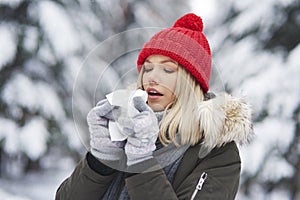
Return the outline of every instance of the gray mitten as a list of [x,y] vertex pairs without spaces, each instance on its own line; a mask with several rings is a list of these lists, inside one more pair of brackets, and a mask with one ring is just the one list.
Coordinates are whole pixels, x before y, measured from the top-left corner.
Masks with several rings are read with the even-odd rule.
[[134,97],[133,99],[134,107],[140,112],[131,119],[131,123],[123,124],[125,130],[127,131],[124,133],[128,135],[127,142],[125,146],[125,152],[127,156],[127,165],[130,166],[152,158],[153,158],[152,154],[156,147],[155,143],[157,139],[159,131],[158,121],[154,113],[150,107],[145,103],[141,97]]
[[117,119],[119,114],[119,107],[111,106],[107,99],[105,99],[97,103],[96,107],[95,107],[88,113],[87,118],[87,122],[89,127],[90,137],[91,152],[95,157],[99,159],[111,161],[115,161],[120,159],[123,153],[124,142],[119,142],[111,141],[109,132],[108,127],[108,121]]

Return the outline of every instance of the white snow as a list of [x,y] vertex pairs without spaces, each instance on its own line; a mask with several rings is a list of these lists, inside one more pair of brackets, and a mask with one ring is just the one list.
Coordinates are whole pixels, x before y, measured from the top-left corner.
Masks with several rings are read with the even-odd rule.
[[16,52],[16,36],[12,26],[9,26],[11,25],[5,23],[1,23],[0,26],[0,70],[2,69],[4,65],[8,64],[15,56]]
[[[4,118],[0,118],[0,141],[3,140],[4,142],[4,150],[10,157],[12,162],[3,160],[5,162],[0,166],[7,168],[9,176],[15,177],[23,176],[22,167],[22,160],[18,159],[18,155],[21,155],[21,153],[25,153],[28,156],[33,160],[35,160],[43,156],[47,149],[47,145],[49,133],[47,132],[45,121],[40,116],[31,120],[23,127],[19,127],[14,121]],[[1,169],[4,170],[4,168]]]
[[47,35],[55,50],[57,57],[62,58],[71,55],[74,51],[78,50],[80,41],[77,34],[76,30],[71,21],[70,17],[62,7],[58,4],[52,1],[38,1],[38,8],[40,16],[40,22],[43,27],[45,34]]
[[30,52],[34,51],[37,47],[39,38],[38,39],[39,35],[38,31],[36,27],[29,27],[25,29],[24,45],[25,49]]
[[26,153],[26,155],[30,157],[30,159],[35,160],[39,158],[44,155],[47,149],[47,143],[50,133],[48,133],[44,119],[40,118],[41,117],[38,117],[34,118],[28,122],[27,122],[25,126],[20,128],[20,132],[19,135],[20,139],[20,143],[22,150],[22,151]]
[[259,59],[266,53],[260,52],[260,56],[254,60],[257,62],[256,65],[260,65],[262,69],[259,74],[254,73],[252,77],[249,78],[242,83],[239,88],[240,89],[244,90],[249,98],[251,103],[254,107],[256,114],[260,113],[263,109],[267,109],[270,115],[273,116],[292,117],[293,112],[299,103],[300,91],[300,79],[299,81],[300,68],[295,63],[298,58],[294,57],[292,53],[287,62],[282,60],[279,55],[273,54],[265,57],[265,59]]
[[281,179],[285,178],[289,178],[293,176],[295,172],[294,167],[289,164],[286,160],[279,156],[274,156],[274,155],[267,158],[266,159],[266,164],[263,169],[261,176],[260,175],[259,180],[264,181],[273,181],[275,182],[280,180]]
[[38,98],[40,110],[45,114],[45,116],[49,117],[53,116],[55,119],[60,120],[65,118],[65,116],[63,108],[61,101],[61,99],[56,93],[53,88],[54,87],[50,87],[49,85],[42,82],[36,84],[36,91],[37,89],[36,98],[39,94],[40,96],[40,98]]
[[19,133],[18,125],[12,120],[7,119],[3,118],[0,118],[0,141],[3,140],[4,140],[4,148],[6,152],[12,155],[15,155],[20,152],[20,143],[18,135]]
[[62,131],[65,136],[67,136],[68,140],[68,146],[69,146],[75,150],[83,149],[84,146],[86,146],[81,138],[81,137],[78,133],[75,128],[74,121],[69,120],[67,121],[63,121],[61,125],[62,127]]
[[33,59],[28,59],[24,65],[24,70],[26,73],[31,75],[35,77],[39,77],[41,78],[48,77],[49,75],[50,67],[47,66],[39,60],[35,58],[31,58]]
[[43,166],[46,167],[42,171],[32,172],[25,174],[22,178],[18,179],[10,179],[0,178],[0,200],[10,200],[51,200],[55,199],[55,195],[56,191],[65,178],[69,176],[73,170],[75,166],[74,161],[67,157],[62,156],[57,154],[57,152],[50,155],[43,157],[41,161]]
[[[281,58],[261,51],[256,51],[255,46],[258,43],[254,37],[247,37],[237,43],[233,44],[231,42],[223,43],[223,48],[219,55],[218,53],[215,58],[215,62],[220,66],[218,66],[223,82],[226,83],[231,88],[236,88],[239,90],[253,91],[250,96],[255,92],[255,96],[261,94],[257,90],[261,89],[264,95],[265,91],[267,91],[268,84],[264,85],[263,83],[256,80],[261,78],[262,81],[269,81],[266,76],[271,76],[268,74],[260,73],[263,71],[272,71],[274,65],[281,61]],[[249,81],[249,85],[245,84],[241,85],[242,83]],[[239,88],[234,86],[239,85]],[[259,83],[263,85],[258,85]],[[259,87],[256,87],[257,84]],[[247,77],[247,79],[244,78]]]
[[55,65],[56,59],[55,54],[52,50],[49,44],[50,43],[42,43],[37,54],[38,54],[39,59],[43,61],[49,65],[49,66],[54,65]]
[[18,195],[11,194],[5,191],[0,188],[0,194],[1,200],[30,200],[29,198],[17,196]]
[[6,84],[2,94],[4,101],[11,105],[19,106],[27,108],[32,112],[40,110],[47,118],[52,116],[57,119],[61,119],[64,118],[64,113],[63,108],[61,104],[60,99],[53,89],[48,85],[42,82],[37,82],[39,81],[34,82],[26,76],[22,74],[16,74],[9,83]]
[[201,16],[202,19],[204,24],[204,30],[205,30],[207,26],[211,26],[212,22],[213,24],[213,19],[215,16],[216,11],[217,13],[217,4],[219,3],[213,0],[209,1],[199,0],[190,0],[189,2],[191,6],[193,12],[200,16]]
[[[249,0],[243,1],[235,1],[231,0],[233,6],[237,11],[241,12],[239,16],[235,18],[230,29],[231,29],[231,34],[239,36],[255,27],[259,28],[259,32],[263,32],[267,30],[273,26],[278,24],[282,24],[286,20],[286,16],[276,11],[276,6],[281,6],[287,7],[295,1],[293,0],[265,0],[258,3],[252,3],[254,2]],[[269,20],[271,19],[277,19],[275,20]]]
[[[252,175],[261,169],[263,161],[269,157],[267,156],[272,156],[270,153],[275,150],[278,152],[285,152],[289,145],[294,139],[294,124],[292,121],[275,118],[268,118],[263,121],[259,123],[254,123],[254,128],[255,138],[253,142],[248,146],[241,148],[241,153],[242,165],[243,171],[247,173]],[[290,175],[291,170],[290,168],[286,168],[286,169]],[[284,166],[289,166],[281,164],[278,168]],[[283,174],[278,172],[278,177]]]
[[267,200],[291,200],[290,194],[283,189],[278,189],[273,191],[269,193],[266,193],[265,190],[261,184],[254,183],[250,188],[249,194],[247,196],[243,194],[239,193],[237,194],[236,199],[239,200]]
[[17,6],[22,2],[24,1],[22,0],[0,0],[0,4],[4,4],[8,5],[12,7],[16,7]]
[[22,74],[18,74],[14,76],[10,82],[6,84],[4,89],[3,90],[2,94],[3,100],[9,104],[16,105],[20,104],[19,105],[27,108],[30,110],[37,110],[37,107],[38,103],[36,97],[36,95],[32,95],[36,92],[34,83],[26,76]]
[[233,22],[230,28],[232,34],[239,36],[246,32],[247,32],[255,27],[260,26],[260,24],[263,25],[265,20],[270,18],[270,17],[272,13],[272,7],[268,1],[262,1],[258,4],[255,4],[258,6],[252,6],[250,7],[239,15]]

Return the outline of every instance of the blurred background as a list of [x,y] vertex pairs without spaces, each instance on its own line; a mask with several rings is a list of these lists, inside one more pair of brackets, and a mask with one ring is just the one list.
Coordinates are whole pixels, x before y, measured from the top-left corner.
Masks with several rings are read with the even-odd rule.
[[0,200],[47,200],[54,199],[55,192],[60,183],[71,173],[79,159],[83,157],[88,147],[88,132],[85,120],[87,112],[97,101],[116,88],[126,87],[134,82],[138,76],[135,67],[136,57],[143,43],[156,32],[163,28],[172,26],[176,19],[188,12],[193,12],[203,17],[204,31],[210,43],[213,54],[213,74],[211,91],[218,92],[225,91],[240,96],[244,96],[253,107],[254,129],[256,136],[250,145],[240,147],[242,162],[242,174],[239,192],[236,199],[247,200],[271,200],[300,199],[300,17],[300,0],[263,0],[259,1],[209,0],[163,0],[51,0],[0,0]]

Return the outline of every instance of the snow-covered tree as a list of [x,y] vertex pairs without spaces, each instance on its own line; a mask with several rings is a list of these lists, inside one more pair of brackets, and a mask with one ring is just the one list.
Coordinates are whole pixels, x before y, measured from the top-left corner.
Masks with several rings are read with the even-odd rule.
[[192,9],[204,18],[205,30],[213,51],[213,71],[217,76],[212,81],[212,90],[225,90],[234,94],[243,95],[253,105],[256,137],[250,145],[241,149],[242,163],[242,178],[238,199],[299,199],[300,155],[299,137],[300,133],[300,70],[299,66],[300,44],[300,6],[298,0],[265,0],[258,2],[253,1],[213,0],[209,1],[193,0],[190,9],[187,1],[177,0],[152,1],[124,0],[54,0],[0,0],[0,163],[2,175],[6,173],[22,174],[23,170],[38,167],[43,156],[58,150],[78,156],[88,144],[88,136],[85,118],[88,111],[97,101],[116,87],[124,87],[130,83],[125,80],[135,80],[135,60],[138,49],[142,43],[160,28],[171,26],[175,19]]
[[81,144],[77,141],[71,142],[68,138],[72,131],[72,121],[70,117],[70,108],[69,103],[70,99],[72,82],[70,80],[72,74],[67,70],[74,66],[69,66],[70,62],[77,59],[76,56],[80,55],[81,46],[79,36],[72,23],[72,19],[64,10],[62,5],[49,1],[18,1],[0,1],[0,14],[1,18],[0,29],[0,104],[0,139],[1,167],[3,174],[8,172],[13,174],[12,166],[20,167],[19,171],[28,170],[32,168],[39,168],[39,160],[50,150],[49,146],[56,145],[60,146],[67,143],[67,148],[76,149]]
[[204,1],[191,1],[196,12],[202,13],[206,16],[208,37],[212,44],[214,55],[214,66],[219,72],[224,89],[234,94],[243,95],[252,104],[254,112],[254,131],[256,136],[252,143],[245,148],[241,148],[242,163],[242,179],[238,199],[300,199],[300,169],[300,64],[300,2],[296,0],[264,0],[259,2],[255,1],[219,1],[208,2]]
[[[0,172],[4,175],[22,174],[24,170],[39,168],[41,160],[45,155],[59,150],[66,154],[72,154],[76,158],[88,144],[88,135],[85,118],[88,111],[96,102],[115,87],[117,82],[124,86],[123,77],[135,67],[135,54],[138,47],[151,34],[146,34],[152,29],[135,29],[146,27],[168,27],[180,15],[187,11],[187,2],[179,1],[140,1],[112,0],[108,1],[100,0],[54,0],[0,0],[0,156]],[[136,78],[136,74],[130,72],[132,80]],[[128,34],[118,34],[128,30]]]

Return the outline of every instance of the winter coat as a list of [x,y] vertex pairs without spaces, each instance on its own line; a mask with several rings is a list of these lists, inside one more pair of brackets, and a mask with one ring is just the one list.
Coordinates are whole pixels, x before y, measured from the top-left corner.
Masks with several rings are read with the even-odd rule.
[[[234,199],[238,189],[241,166],[241,162],[238,149],[236,143],[244,143],[249,141],[252,135],[251,110],[249,106],[244,103],[242,99],[229,96],[231,95],[224,94],[207,101],[201,102],[199,106],[199,113],[201,120],[201,128],[204,133],[204,138],[199,144],[189,147],[184,154],[175,174],[172,184],[168,181],[166,175],[162,169],[151,172],[137,174],[127,177],[124,181],[128,190],[130,198],[134,200],[142,200],[193,199],[215,199],[230,200]],[[111,175],[103,176],[97,173],[90,168],[85,157],[84,157],[79,163],[70,177],[63,182],[58,189],[56,195],[56,200],[82,200],[86,199],[93,200],[99,200],[104,195],[117,172]]]

